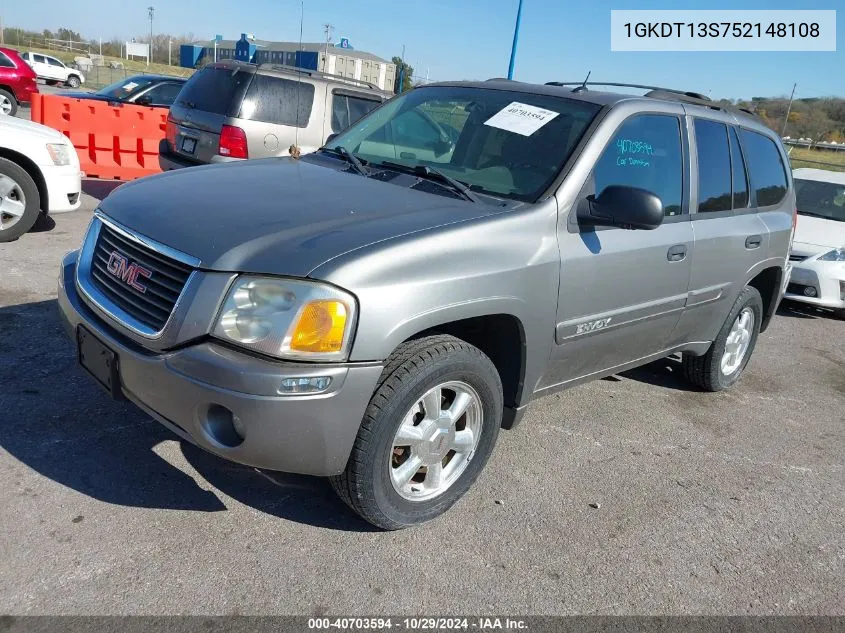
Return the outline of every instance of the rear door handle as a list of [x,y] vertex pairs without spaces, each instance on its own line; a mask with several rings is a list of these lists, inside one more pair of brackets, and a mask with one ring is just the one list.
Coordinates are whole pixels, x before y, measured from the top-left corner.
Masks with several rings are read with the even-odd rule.
[[670,247],[667,253],[667,260],[673,262],[677,261],[681,261],[685,258],[687,251],[686,245],[681,244]]
[[758,235],[752,235],[748,236],[745,242],[745,249],[753,249],[757,248],[761,245],[762,241],[762,236]]

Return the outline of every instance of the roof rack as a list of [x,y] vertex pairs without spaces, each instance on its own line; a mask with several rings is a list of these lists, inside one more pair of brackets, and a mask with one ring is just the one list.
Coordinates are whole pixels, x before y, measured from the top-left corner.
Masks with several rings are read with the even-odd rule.
[[757,116],[754,112],[746,108],[741,108],[716,102],[701,93],[647,85],[609,82],[554,82],[544,84],[552,86],[576,86],[571,92],[579,92],[588,90],[587,86],[601,86],[635,88],[649,91],[642,96],[653,98],[677,101],[728,112],[747,114],[753,116]]
[[263,63],[258,65],[258,69],[268,69],[280,72],[285,72],[293,74],[299,74],[338,81],[353,84],[361,85],[374,90],[384,91],[373,83],[366,81],[319,71],[292,66],[288,66],[270,63]]

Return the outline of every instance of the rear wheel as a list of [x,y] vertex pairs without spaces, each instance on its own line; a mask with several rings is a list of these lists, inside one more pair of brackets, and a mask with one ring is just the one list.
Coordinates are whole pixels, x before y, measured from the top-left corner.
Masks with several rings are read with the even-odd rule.
[[694,356],[688,353],[682,354],[684,372],[688,380],[700,388],[710,391],[720,391],[733,385],[739,378],[747,364],[756,345],[763,314],[763,305],[761,296],[755,288],[747,286],[740,294],[719,333],[707,352],[702,356]]
[[0,242],[9,242],[17,239],[32,228],[39,216],[40,204],[40,197],[35,183],[29,174],[17,164],[6,159],[0,158]]
[[397,349],[386,364],[380,383],[369,404],[344,473],[331,479],[332,487],[347,504],[368,522],[385,529],[400,529],[430,520],[443,513],[465,494],[480,473],[493,450],[501,423],[502,389],[498,372],[490,359],[477,348],[451,336],[437,335],[407,342]]
[[66,81],[66,85],[74,89],[78,88],[81,84],[80,78],[75,75],[70,75]]
[[18,104],[17,100],[12,93],[4,89],[0,89],[0,116],[4,115],[13,116],[17,113],[18,108]]

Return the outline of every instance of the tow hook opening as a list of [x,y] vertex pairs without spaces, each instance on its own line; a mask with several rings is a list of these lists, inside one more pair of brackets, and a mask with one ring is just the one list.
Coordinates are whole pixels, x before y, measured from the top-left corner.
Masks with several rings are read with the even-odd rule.
[[222,405],[210,404],[201,419],[201,427],[208,438],[213,442],[227,448],[235,448],[243,443],[245,436],[245,430],[241,421],[232,411]]

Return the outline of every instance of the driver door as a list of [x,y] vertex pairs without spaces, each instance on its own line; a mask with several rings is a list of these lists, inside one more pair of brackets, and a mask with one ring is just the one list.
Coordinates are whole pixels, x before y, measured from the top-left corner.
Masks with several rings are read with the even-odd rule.
[[[660,352],[673,345],[673,334],[685,307],[690,278],[693,235],[688,213],[686,185],[685,133],[680,110],[676,113],[637,113],[620,122],[605,145],[567,219],[559,222],[558,238],[561,261],[557,321],[549,371],[540,388],[550,388],[603,373]],[[587,196],[598,195],[610,184],[644,188],[660,197],[664,208],[664,222],[654,230],[632,230],[614,227],[580,226],[575,215],[579,205],[588,204]]]

